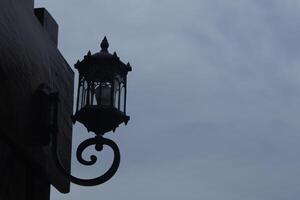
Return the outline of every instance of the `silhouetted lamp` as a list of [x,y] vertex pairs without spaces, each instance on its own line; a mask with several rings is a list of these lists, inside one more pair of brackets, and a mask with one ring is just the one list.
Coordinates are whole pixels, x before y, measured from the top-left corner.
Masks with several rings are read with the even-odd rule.
[[90,51],[87,54],[82,61],[78,61],[75,66],[79,73],[79,78],[77,98],[76,112],[72,119],[74,123],[77,121],[83,124],[88,129],[86,130],[96,133],[95,137],[83,141],[78,147],[76,153],[77,158],[80,163],[86,165],[92,165],[96,163],[97,158],[95,155],[91,155],[89,160],[85,160],[82,156],[83,151],[89,146],[94,145],[96,150],[100,152],[103,148],[103,145],[107,145],[111,147],[114,153],[114,159],[110,168],[104,173],[102,175],[92,179],[82,179],[73,176],[66,171],[60,161],[56,147],[57,143],[56,135],[54,138],[53,150],[56,156],[58,166],[61,170],[70,180],[72,182],[80,185],[89,186],[97,185],[105,182],[113,176],[119,167],[120,159],[120,153],[117,145],[112,140],[102,137],[106,132],[113,131],[123,122],[127,124],[129,120],[129,116],[126,115],[127,73],[132,70],[130,64],[124,64],[119,58],[116,53],[110,54],[108,51],[109,44],[105,36],[101,44],[101,51],[92,55]]
[[120,60],[116,53],[110,54],[108,50],[109,45],[106,36],[101,43],[101,51],[92,55],[89,51],[82,61],[78,61],[75,66],[79,73],[78,91],[76,112],[73,119],[82,123],[90,131],[94,132],[98,135],[102,135],[107,132],[116,129],[123,121],[126,125],[130,117],[126,115],[126,104],[127,82],[127,73],[132,70],[129,63],[126,65]]

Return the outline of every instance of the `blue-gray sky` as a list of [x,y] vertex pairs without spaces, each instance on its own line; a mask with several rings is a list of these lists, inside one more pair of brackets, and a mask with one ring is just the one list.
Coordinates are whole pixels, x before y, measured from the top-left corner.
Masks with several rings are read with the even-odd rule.
[[[141,200],[165,199],[180,200],[220,200],[283,200],[300,198],[300,122],[300,34],[300,2],[296,0],[181,0],[90,0],[86,1],[78,0],[36,0],[35,7],[46,7],[59,24],[59,48],[71,66],[89,50],[95,52],[99,50],[99,43],[106,34],[110,43],[110,51],[116,51],[124,62],[130,61],[134,71],[128,75],[128,114],[132,117],[127,127],[122,125],[114,134],[108,132],[107,137],[114,139],[119,145],[122,155],[121,167],[110,182],[95,187],[84,187],[72,185],[70,194],[61,194],[52,188],[51,200],[61,200],[102,199],[111,200],[122,199]],[[96,168],[87,169],[79,165],[73,160],[73,174],[90,177],[98,173]],[[74,148],[83,138],[89,136],[81,125],[75,125],[74,130]]]

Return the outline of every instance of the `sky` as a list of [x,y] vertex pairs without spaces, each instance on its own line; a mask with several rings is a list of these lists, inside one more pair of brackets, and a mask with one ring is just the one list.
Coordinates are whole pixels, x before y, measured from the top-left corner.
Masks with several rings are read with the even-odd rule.
[[[72,184],[70,194],[61,194],[53,187],[51,191],[51,200],[94,200],[98,199],[115,200],[119,199],[142,200],[180,200],[184,199],[191,200],[292,200],[300,198],[300,125],[298,121],[300,117],[300,1],[296,0],[164,0],[90,0],[86,1],[78,0],[35,0],[35,7],[46,7],[59,25],[59,49],[71,66],[90,50],[94,53],[99,51],[102,38],[107,35],[110,52],[116,51],[121,60],[132,63],[133,71],[128,74],[128,90],[127,113],[132,117],[127,126],[121,125],[115,133],[108,133],[104,135],[117,143],[121,152],[121,165],[115,176],[109,182],[93,187],[83,187]],[[110,160],[111,153],[108,149],[103,152],[103,164],[90,168],[79,165],[73,157],[72,172],[81,177],[96,177]],[[75,124],[73,132],[73,151],[82,140],[92,136],[79,124]]]

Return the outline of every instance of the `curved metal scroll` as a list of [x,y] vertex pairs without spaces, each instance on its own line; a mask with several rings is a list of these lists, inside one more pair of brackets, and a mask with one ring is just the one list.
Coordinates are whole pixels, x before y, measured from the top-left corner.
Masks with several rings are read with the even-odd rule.
[[[118,147],[116,143],[109,139],[103,138],[100,134],[93,138],[88,139],[82,142],[78,147],[76,153],[77,158],[80,163],[84,165],[92,165],[96,163],[97,159],[96,155],[91,155],[89,160],[85,160],[82,156],[84,150],[91,145],[95,145],[95,150],[100,151],[102,150],[104,145],[111,147],[114,153],[114,159],[112,164],[108,170],[102,175],[92,179],[83,179],[75,177],[68,173],[61,162],[57,148],[57,136],[58,132],[57,123],[58,108],[59,96],[58,92],[52,92],[50,87],[45,84],[41,84],[37,91],[39,101],[43,100],[45,108],[48,121],[45,122],[45,127],[49,127],[49,133],[53,140],[51,147],[55,160],[57,166],[64,175],[72,182],[79,185],[86,186],[93,186],[101,184],[109,180],[116,172],[119,166],[120,162],[120,152]],[[48,142],[44,144],[48,144]]]
[[52,148],[53,152],[54,150],[53,154],[55,155],[56,159],[55,159],[60,170],[68,177],[70,181],[76,184],[84,186],[93,186],[101,184],[109,180],[116,172],[119,166],[120,162],[120,152],[118,147],[116,143],[109,139],[105,138],[101,136],[97,136],[93,138],[88,139],[84,141],[78,146],[76,154],[79,162],[84,165],[92,165],[96,163],[97,158],[95,155],[91,155],[89,161],[83,159],[82,154],[84,150],[88,147],[95,144],[95,148],[97,151],[101,151],[103,147],[103,145],[107,145],[111,147],[114,153],[114,159],[112,164],[110,168],[102,175],[92,179],[83,179],[75,177],[68,173],[63,166],[59,158],[58,152],[56,147],[57,147],[56,135],[55,137],[54,135],[54,140]]

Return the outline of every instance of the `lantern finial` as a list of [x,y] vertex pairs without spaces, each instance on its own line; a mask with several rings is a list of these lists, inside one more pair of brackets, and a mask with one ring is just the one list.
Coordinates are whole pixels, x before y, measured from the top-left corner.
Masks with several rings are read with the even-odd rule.
[[102,41],[100,47],[101,45],[101,50],[102,52],[106,52],[109,50],[107,50],[109,46],[109,44],[107,40],[106,35]]

